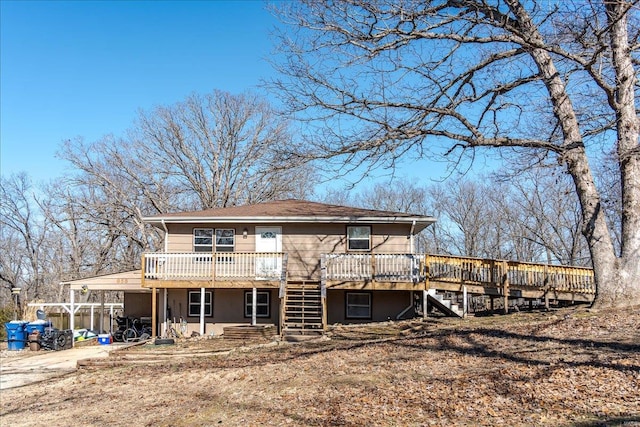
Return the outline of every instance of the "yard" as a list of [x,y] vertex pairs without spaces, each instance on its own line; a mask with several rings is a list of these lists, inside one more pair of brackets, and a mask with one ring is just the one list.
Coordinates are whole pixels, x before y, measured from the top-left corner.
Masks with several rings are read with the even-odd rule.
[[295,344],[270,342],[240,343],[220,339],[184,340],[173,346],[144,345],[116,354],[105,362],[87,363],[77,372],[45,382],[1,392],[0,425],[31,426],[85,425],[90,426],[332,425],[356,426],[363,425],[400,426],[410,425],[601,426],[640,426],[640,310],[594,312],[581,308],[454,320],[443,318],[362,326],[335,326],[325,339]]

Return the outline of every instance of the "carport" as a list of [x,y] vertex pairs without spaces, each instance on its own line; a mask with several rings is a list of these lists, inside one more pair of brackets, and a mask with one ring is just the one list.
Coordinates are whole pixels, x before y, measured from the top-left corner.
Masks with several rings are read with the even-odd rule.
[[134,301],[151,294],[151,289],[141,287],[141,270],[133,270],[133,271],[97,276],[81,279],[61,282],[60,285],[69,285],[69,303],[59,303],[70,315],[70,329],[75,330],[75,321],[74,316],[80,306],[87,305],[86,303],[76,303],[76,292],[85,293],[89,291],[100,291],[100,308],[100,325],[104,324],[104,315],[105,309],[111,307],[111,314],[113,309],[113,304],[104,302],[104,291],[115,291],[124,292],[124,309],[127,313],[127,300]]

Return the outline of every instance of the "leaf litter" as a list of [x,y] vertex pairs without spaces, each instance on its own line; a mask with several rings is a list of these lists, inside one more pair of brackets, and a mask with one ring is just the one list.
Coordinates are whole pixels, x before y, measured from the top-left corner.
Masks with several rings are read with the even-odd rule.
[[[461,319],[434,318],[377,324],[331,327],[325,338],[301,343],[233,343],[222,339],[189,341],[162,350],[166,357],[156,364],[139,363],[82,369],[69,376],[1,392],[0,425],[27,426],[57,425],[166,426],[256,425],[373,426],[640,426],[640,308],[597,312],[582,308],[570,308],[547,312],[523,312],[507,315]],[[158,348],[142,346],[134,350],[136,357],[157,356]]]

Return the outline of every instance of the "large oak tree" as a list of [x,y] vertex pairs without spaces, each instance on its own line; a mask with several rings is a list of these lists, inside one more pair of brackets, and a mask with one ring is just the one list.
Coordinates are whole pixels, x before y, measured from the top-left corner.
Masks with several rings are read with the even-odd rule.
[[[289,111],[319,127],[295,148],[292,159],[333,161],[360,170],[364,167],[392,167],[408,156],[424,157],[439,154],[459,159],[483,149],[499,149],[501,154],[522,168],[554,163],[571,177],[581,210],[582,230],[589,247],[598,289],[595,305],[612,307],[640,303],[640,161],[638,108],[639,16],[638,1],[618,0],[543,1],[495,0],[338,0],[323,2],[311,0],[279,4],[277,12],[288,27],[282,34],[281,79],[273,83],[280,89]],[[594,166],[606,154],[614,153],[616,178],[621,189],[620,233],[611,232]],[[620,235],[619,251],[612,240],[612,235]]]

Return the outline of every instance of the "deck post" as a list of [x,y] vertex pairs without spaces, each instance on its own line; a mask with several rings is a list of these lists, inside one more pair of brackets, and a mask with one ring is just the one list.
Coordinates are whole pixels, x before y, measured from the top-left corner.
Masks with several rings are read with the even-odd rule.
[[428,303],[428,290],[430,286],[430,274],[429,255],[425,253],[424,263],[424,267],[425,285],[423,291],[422,299],[422,303],[423,319],[427,319]]
[[544,280],[544,298],[545,310],[549,311],[549,294],[548,296],[550,279],[548,265],[545,265],[544,268],[545,277]]
[[468,306],[468,302],[467,287],[465,286],[462,287],[463,293],[463,317],[467,318]]
[[252,326],[256,326],[257,322],[257,315],[256,311],[257,303],[257,288],[253,286],[252,291],[252,313],[251,324]]
[[156,308],[157,302],[156,289],[157,288],[153,287],[151,288],[152,294],[152,338],[155,338],[157,335],[156,331],[157,327],[157,306]]
[[204,325],[205,311],[206,306],[205,303],[205,288],[201,286],[200,291],[200,319],[199,330],[200,336],[204,336],[205,332],[205,323]]
[[322,297],[321,296],[322,310],[322,325],[323,331],[327,331],[327,322],[328,324],[327,317],[327,300],[326,296]]
[[422,306],[423,314],[423,319],[427,319],[428,303],[428,292],[425,288],[425,290],[423,290],[423,297],[422,302],[423,308]]
[[502,266],[503,270],[502,281],[502,290],[504,298],[504,302],[503,313],[508,315],[509,309],[508,305],[509,303],[509,291],[508,268],[508,263],[505,261],[503,261]]
[[370,262],[371,272],[371,278],[372,282],[375,282],[376,272],[375,254],[373,252],[369,255],[371,256]]
[[168,295],[168,290],[167,288],[163,288],[163,307],[162,314],[163,318],[162,325],[162,336],[166,336],[167,325],[167,321],[168,315],[167,317]]

